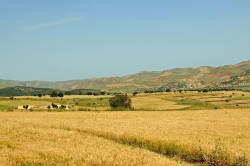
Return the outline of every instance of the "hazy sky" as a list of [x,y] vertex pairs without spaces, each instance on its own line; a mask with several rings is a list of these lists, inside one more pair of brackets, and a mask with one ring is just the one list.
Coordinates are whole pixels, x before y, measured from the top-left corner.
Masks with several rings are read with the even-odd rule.
[[233,64],[250,59],[250,0],[244,0],[0,0],[0,79],[29,80],[67,80],[84,78],[118,76],[134,73],[144,70],[164,70],[179,67],[195,67],[203,65],[215,66],[229,64]]

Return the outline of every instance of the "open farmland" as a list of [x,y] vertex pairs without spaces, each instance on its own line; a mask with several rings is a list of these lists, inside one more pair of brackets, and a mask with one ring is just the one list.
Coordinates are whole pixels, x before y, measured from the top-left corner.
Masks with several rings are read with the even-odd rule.
[[[245,165],[250,158],[250,120],[249,93],[233,91],[234,92],[215,92],[201,93],[197,92],[167,93],[158,93],[146,94],[142,93],[135,96],[131,95],[133,107],[135,111],[110,111],[108,101],[111,96],[65,96],[63,99],[59,98],[25,96],[21,97],[15,97],[14,101],[4,97],[0,98],[0,104],[2,111],[0,114],[0,164],[5,165],[119,165],[198,165],[202,164],[213,165]],[[47,105],[51,102],[70,105],[70,111],[58,110],[51,112],[47,110],[17,110],[16,107],[21,104]]]
[[193,1],[155,0],[13,0],[0,0],[0,166],[250,166],[250,20],[250,0],[199,0]]
[[[132,102],[132,106],[134,110],[143,111],[161,111],[184,110],[197,110],[220,109],[235,109],[250,108],[250,92],[230,91],[222,91],[220,92],[209,92],[205,93],[195,92],[186,92],[178,93],[180,92],[146,93],[140,93],[135,96],[130,95]],[[45,96],[40,97],[34,96],[18,96],[14,97],[14,100],[10,100],[9,97],[0,97],[0,111],[16,111],[18,106],[27,105],[32,105],[36,107],[43,106],[47,106],[53,103],[67,105],[69,105],[71,111],[110,111],[109,98],[113,96],[109,95],[101,95],[97,96],[89,95],[66,95],[62,98],[58,97],[51,98],[53,97]],[[47,111],[45,110],[37,110],[40,111]]]

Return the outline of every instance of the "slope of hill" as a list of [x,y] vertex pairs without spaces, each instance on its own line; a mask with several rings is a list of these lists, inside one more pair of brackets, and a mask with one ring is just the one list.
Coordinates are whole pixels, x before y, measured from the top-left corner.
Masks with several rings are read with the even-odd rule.
[[0,96],[26,96],[42,94],[50,94],[55,91],[57,92],[59,92],[59,90],[56,91],[56,90],[45,88],[35,88],[29,87],[17,86],[15,87],[9,87],[1,89],[0,90]]
[[245,61],[235,65],[229,65],[218,67],[213,67],[203,66],[196,68],[178,68],[169,70],[153,72],[149,71],[146,71],[135,74],[120,77],[100,78],[77,80],[55,82],[37,81],[20,81],[4,80],[0,80],[0,88],[15,86],[21,86],[43,88],[50,88],[63,90],[84,89],[92,89],[112,91],[118,91],[129,92],[137,90],[148,89],[152,89],[162,87],[180,89],[180,88],[185,89],[199,88],[212,87],[231,87],[244,88],[248,89],[250,87],[249,83],[250,67],[250,59],[249,61]]
[[23,87],[25,86],[18,86],[14,87],[9,87],[0,89],[0,96],[33,96],[41,94],[42,95],[49,95],[53,93],[53,92],[60,93],[60,92],[64,94],[71,95],[87,95],[85,94],[99,95],[103,93],[99,90],[85,89],[76,89],[68,91],[54,89],[44,88],[25,87]]

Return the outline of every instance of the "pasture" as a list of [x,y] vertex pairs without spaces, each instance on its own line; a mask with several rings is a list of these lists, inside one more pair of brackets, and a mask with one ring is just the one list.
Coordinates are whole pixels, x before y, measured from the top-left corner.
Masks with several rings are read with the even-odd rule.
[[[250,157],[250,93],[233,91],[235,92],[215,92],[201,93],[195,92],[139,94],[135,96],[131,95],[133,107],[135,111],[110,111],[108,102],[109,96],[74,96],[59,98],[24,96],[26,97],[15,97],[14,101],[7,98],[0,98],[0,139],[0,165],[170,165],[229,165],[233,166],[240,165],[246,165]],[[17,110],[16,106],[23,104],[47,105],[51,102],[70,105],[71,111],[66,111],[60,110],[52,112],[45,110]]]

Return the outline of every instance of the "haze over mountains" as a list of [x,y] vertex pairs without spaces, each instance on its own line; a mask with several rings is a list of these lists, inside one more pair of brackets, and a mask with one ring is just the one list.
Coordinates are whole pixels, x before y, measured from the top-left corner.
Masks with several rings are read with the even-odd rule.
[[99,78],[77,80],[63,81],[54,82],[40,81],[25,81],[3,80],[0,79],[0,88],[19,86],[42,88],[48,88],[64,90],[83,89],[91,89],[111,91],[117,91],[128,92],[137,91],[145,89],[167,88],[174,89],[194,89],[211,87],[214,88],[219,88],[227,87],[248,90],[250,89],[250,60],[233,65],[229,65],[217,67],[202,66],[197,68],[177,68],[169,70],[161,71],[145,71],[138,73],[121,77]]

